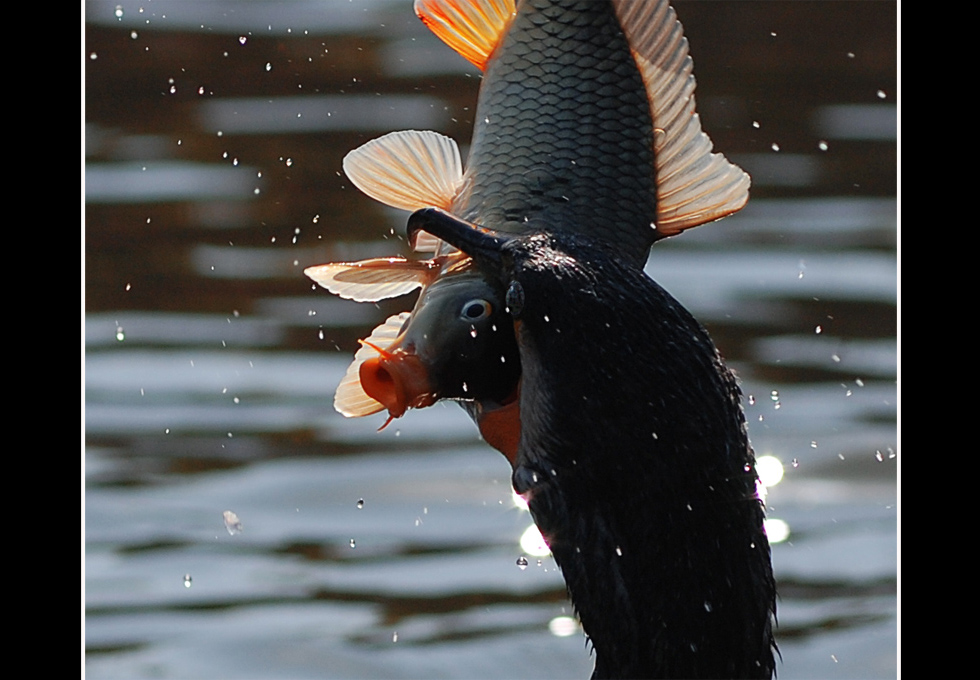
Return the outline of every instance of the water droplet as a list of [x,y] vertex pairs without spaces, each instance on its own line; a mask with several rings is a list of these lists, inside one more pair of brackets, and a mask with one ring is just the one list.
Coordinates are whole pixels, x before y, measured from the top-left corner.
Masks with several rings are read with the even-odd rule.
[[271,63],[267,63],[265,67],[265,69],[267,72],[271,71],[272,67]]
[[201,85],[198,89],[198,93],[199,95],[203,95],[205,92],[205,88],[202,86]]
[[879,99],[885,99],[887,95],[884,91],[879,89],[876,94]]
[[349,542],[349,544],[350,548],[354,549],[356,546],[355,539],[353,538],[351,538]]
[[116,336],[117,341],[121,342],[125,340],[125,334],[124,330],[122,326],[117,326],[116,333],[115,338]]
[[799,462],[797,458],[794,458],[791,463],[794,468],[798,468],[799,466]]
[[393,632],[392,640],[393,642],[397,642],[398,640],[398,632],[396,631]]
[[780,148],[778,143],[773,142],[771,145],[772,150],[776,152],[780,151]]
[[753,128],[759,129],[761,126],[759,122],[754,120],[752,124]]
[[706,612],[710,612],[714,609],[713,608],[710,602],[706,601],[704,603],[704,607]]
[[880,450],[876,450],[875,454],[875,458],[880,462],[884,461],[884,456]]
[[810,447],[816,449],[817,447],[817,442],[814,440],[812,440],[810,444]]
[[241,45],[245,45],[247,41],[247,37],[245,36],[239,36],[238,40]]
[[96,60],[97,58],[97,54],[96,52],[92,52],[89,56],[90,60]]
[[357,501],[356,506],[358,509],[362,509],[364,506],[364,499],[362,498]]
[[621,555],[623,554],[621,549],[618,545],[615,550],[617,556],[623,556]]
[[827,151],[828,149],[828,145],[826,141],[822,140],[818,142],[818,148],[822,151]]
[[223,512],[223,518],[226,529],[230,535],[235,535],[242,532],[243,528],[240,520],[234,511],[227,510]]
[[183,583],[185,588],[190,588],[192,584],[192,576],[189,574],[185,574],[183,577]]
[[114,13],[117,19],[122,19],[124,15],[124,10],[122,6],[118,4],[115,8]]
[[522,570],[526,569],[528,565],[528,561],[526,557],[522,555],[516,561],[517,566]]
[[749,396],[748,394],[748,401],[749,405],[754,405],[756,400],[755,399],[754,395],[750,394]]
[[138,39],[138,32],[134,30],[130,32],[130,35],[131,39],[135,40]]
[[831,358],[835,363],[839,363],[841,360],[839,356],[840,355],[834,354],[830,356],[832,357]]

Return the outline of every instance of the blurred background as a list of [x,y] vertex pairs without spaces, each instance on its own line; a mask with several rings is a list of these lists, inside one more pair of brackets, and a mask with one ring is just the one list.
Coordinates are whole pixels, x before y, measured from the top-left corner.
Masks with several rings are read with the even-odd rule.
[[[410,413],[379,432],[385,415],[349,421],[332,410],[333,392],[358,343],[388,315],[412,308],[411,296],[375,305],[346,302],[316,288],[301,272],[309,264],[409,253],[403,238],[407,214],[383,207],[353,188],[340,170],[344,153],[392,129],[433,129],[454,137],[466,153],[480,74],[423,28],[406,0],[89,0],[84,4],[85,150],[85,670],[88,678],[431,678],[588,677],[593,664],[553,560],[536,547],[528,513],[513,503],[508,462],[484,443],[462,409],[452,403]],[[769,485],[770,534],[779,590],[780,678],[888,678],[897,675],[897,155],[896,4],[892,2],[676,2],[696,66],[698,109],[715,146],[753,175],[752,199],[741,214],[655,245],[647,271],[704,322],[743,383],[751,436]]]

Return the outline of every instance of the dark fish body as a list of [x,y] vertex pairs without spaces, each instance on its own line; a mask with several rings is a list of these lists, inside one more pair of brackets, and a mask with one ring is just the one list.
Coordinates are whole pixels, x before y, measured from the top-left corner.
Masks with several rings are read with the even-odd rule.
[[[701,131],[693,100],[694,80],[683,32],[666,0],[416,0],[416,12],[435,33],[484,70],[466,173],[434,133],[392,133],[353,152],[345,159],[345,170],[358,187],[390,205],[413,210],[428,204],[508,234],[533,234],[546,230],[582,235],[615,250],[622,260],[641,270],[656,240],[737,211],[747,199],[748,176],[711,150],[710,140]],[[467,273],[470,286],[452,284],[452,299],[438,291],[465,274],[446,244],[435,246],[433,268],[423,271],[404,260],[391,266],[392,278],[404,282],[406,267],[417,273],[416,285],[424,287],[419,306],[432,294],[450,317],[436,327],[418,305],[395,338],[391,327],[379,327],[366,344],[379,350],[372,358],[359,351],[335,401],[337,409],[350,417],[386,409],[395,417],[440,399],[460,399],[487,439],[512,460],[515,452],[495,442],[511,440],[521,424],[501,416],[517,413],[509,397],[500,402],[498,383],[493,384],[493,394],[474,388],[495,372],[513,343],[496,333],[482,362],[471,358],[471,327],[450,322],[482,294],[494,314],[500,314],[507,302],[482,290],[487,288]],[[339,279],[364,273],[356,270],[337,274],[337,267],[353,269],[362,264],[311,267],[306,273],[339,295],[371,301]],[[441,370],[423,357],[468,353],[464,372]],[[384,297],[409,291],[403,285]],[[430,163],[432,183],[423,168]],[[516,394],[517,380],[506,392]]]
[[[655,214],[652,119],[643,81],[611,3],[593,0],[524,0],[486,65],[463,184],[453,204],[453,212],[490,227],[512,233],[531,233],[548,225],[594,234],[618,245],[621,255],[642,268],[656,233],[651,225]],[[430,391],[423,404],[442,398],[461,399],[489,442],[498,438],[483,416],[498,409],[515,393],[520,375],[509,370],[520,366],[515,355],[508,365],[505,357],[513,342],[499,335],[482,361],[461,362],[466,371],[444,371],[431,361],[408,365],[382,359],[361,368],[362,383],[370,395],[397,408],[412,400],[377,390],[377,378],[399,380],[406,390],[422,368],[429,378]],[[467,327],[435,329],[433,314],[421,315],[417,305],[397,346],[412,353],[419,351],[444,358],[461,353],[474,342]],[[456,272],[437,277],[419,300],[422,306],[428,293],[449,300],[442,287],[452,287],[460,311],[470,299],[482,297],[493,310],[502,312],[506,304],[477,279],[460,286]],[[427,346],[409,339],[425,334]],[[508,389],[500,389],[501,380],[513,379]],[[505,323],[496,333],[510,332]]]
[[[463,174],[455,145],[435,133],[391,133],[344,168],[358,187],[387,204],[413,210],[408,232],[414,247],[427,240],[436,254],[430,261],[380,260],[310,268],[309,275],[338,294],[367,301],[423,287],[416,308],[381,325],[364,344],[342,385],[352,393],[334,402],[345,415],[363,415],[387,408],[392,418],[445,398],[461,400],[488,442],[510,459],[514,489],[523,495],[563,574],[570,596],[596,654],[595,678],[770,678],[774,671],[775,590],[757,478],[738,386],[700,323],[642,271],[652,242],[737,211],[747,201],[749,177],[712,151],[694,110],[692,65],[679,24],[665,0],[521,0],[513,13],[505,0],[416,0],[416,11],[435,32],[484,70],[468,164]],[[491,37],[469,30],[473,20],[490,16]]]
[[699,323],[655,282],[597,241],[563,231],[516,237],[475,229],[441,213],[421,211],[410,220],[410,229],[423,228],[469,253],[503,296],[522,300],[514,321],[522,368],[519,408],[522,428],[513,471],[513,487],[527,498],[533,516],[561,568],[573,602],[596,652],[595,677],[771,678],[774,667],[772,632],[775,591],[762,504],[756,492],[756,475],[738,385]]
[[611,2],[588,0],[524,0],[504,37],[487,64],[480,92],[466,176],[453,212],[469,220],[509,233],[532,233],[546,226],[592,234],[621,249],[621,254],[642,267],[656,235],[652,227],[655,211],[652,117],[645,87]]

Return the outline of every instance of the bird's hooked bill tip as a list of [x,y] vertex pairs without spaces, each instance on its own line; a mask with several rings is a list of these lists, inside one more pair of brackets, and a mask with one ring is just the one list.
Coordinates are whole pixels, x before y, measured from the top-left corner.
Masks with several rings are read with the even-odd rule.
[[409,239],[414,240],[419,232],[423,231],[443,240],[479,261],[499,262],[501,250],[506,240],[500,233],[488,228],[469,222],[437,208],[424,208],[413,213],[408,220],[407,228]]

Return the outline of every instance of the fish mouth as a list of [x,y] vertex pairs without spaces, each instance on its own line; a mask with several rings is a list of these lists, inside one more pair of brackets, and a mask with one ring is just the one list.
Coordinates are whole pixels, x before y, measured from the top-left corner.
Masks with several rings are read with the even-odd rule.
[[388,411],[390,416],[396,418],[401,417],[409,408],[422,408],[434,404],[437,398],[432,389],[427,369],[419,357],[413,354],[401,352],[390,353],[386,352],[385,355],[369,358],[362,363],[359,370],[359,376],[362,388],[367,395],[383,405]]

